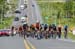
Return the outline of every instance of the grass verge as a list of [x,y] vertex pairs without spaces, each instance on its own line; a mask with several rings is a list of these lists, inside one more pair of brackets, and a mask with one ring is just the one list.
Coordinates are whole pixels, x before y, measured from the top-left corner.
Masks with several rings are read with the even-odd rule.
[[68,33],[68,37],[74,40],[75,40],[75,35],[72,34],[74,33]]
[[2,20],[2,23],[0,25],[0,29],[6,28],[11,25],[12,21],[13,21],[13,17],[7,17],[9,18],[5,18],[3,22]]

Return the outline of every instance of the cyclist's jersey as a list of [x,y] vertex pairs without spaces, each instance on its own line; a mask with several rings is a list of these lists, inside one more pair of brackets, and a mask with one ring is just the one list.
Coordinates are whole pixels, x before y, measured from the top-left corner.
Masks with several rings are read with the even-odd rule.
[[23,29],[21,25],[19,28],[19,31],[22,31]]
[[48,26],[46,23],[44,26],[44,30],[45,30],[49,27]]
[[40,24],[38,23],[36,23],[36,29],[40,30],[38,29],[40,29]]
[[23,24],[23,29],[26,30],[28,26],[27,24]]
[[50,24],[49,29],[50,32],[52,28],[52,27]]
[[32,25],[35,29],[36,25],[36,24],[32,24]]
[[66,24],[64,27],[65,32],[66,31],[67,31],[68,26]]
[[61,32],[61,27],[58,27],[58,31]]
[[12,26],[11,30],[13,31],[14,30],[14,26]]
[[32,24],[31,26],[32,30],[35,30],[35,24]]
[[21,22],[22,20],[22,24],[27,24],[28,22],[28,18],[26,17],[22,17]]

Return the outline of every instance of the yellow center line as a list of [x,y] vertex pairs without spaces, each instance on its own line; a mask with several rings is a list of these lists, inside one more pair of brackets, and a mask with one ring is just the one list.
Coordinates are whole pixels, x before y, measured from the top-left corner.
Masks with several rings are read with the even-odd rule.
[[32,49],[37,49],[33,46],[35,45],[32,45],[27,39],[27,42],[30,46]]
[[27,43],[25,39],[24,41],[25,47],[26,49],[30,49],[29,45]]

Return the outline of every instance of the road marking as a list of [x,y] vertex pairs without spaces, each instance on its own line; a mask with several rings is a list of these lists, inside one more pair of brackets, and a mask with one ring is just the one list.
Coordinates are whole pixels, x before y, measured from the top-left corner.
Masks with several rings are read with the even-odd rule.
[[57,39],[60,40],[68,42],[75,42],[75,41],[66,39]]
[[34,45],[32,45],[27,39],[27,42],[30,46],[32,49],[36,49]]
[[30,48],[25,39],[24,40],[25,48],[27,49],[31,49]]

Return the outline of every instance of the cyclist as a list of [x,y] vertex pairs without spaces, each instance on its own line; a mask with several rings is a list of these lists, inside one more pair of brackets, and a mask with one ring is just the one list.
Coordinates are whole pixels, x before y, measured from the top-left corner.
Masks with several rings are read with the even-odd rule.
[[40,39],[40,22],[38,20],[36,23],[36,30],[37,34],[36,32],[37,35],[37,39]]
[[23,26],[23,30],[24,38],[25,38],[27,31],[26,33],[28,26],[28,17],[26,15],[24,21]]

